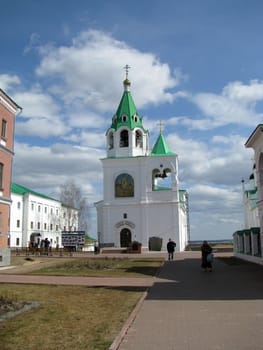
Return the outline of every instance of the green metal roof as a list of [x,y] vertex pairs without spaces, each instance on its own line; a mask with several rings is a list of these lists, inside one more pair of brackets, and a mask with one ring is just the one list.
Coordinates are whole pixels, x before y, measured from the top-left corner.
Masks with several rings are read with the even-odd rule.
[[124,86],[126,86],[125,90],[124,91],[122,97],[115,115],[113,116],[112,121],[111,128],[116,130],[121,127],[123,126],[127,126],[132,131],[135,127],[139,127],[146,131],[143,127],[142,122],[143,117],[139,116],[139,115],[136,107],[130,92],[127,88],[130,84],[129,81],[124,80]]
[[11,192],[14,193],[22,195],[29,193],[46,199],[50,199],[52,200],[59,201],[55,199],[41,193],[39,193],[25,187],[15,183],[12,183],[11,186]]
[[177,155],[171,151],[163,135],[162,136],[161,132],[155,144],[151,153],[151,156],[159,156],[168,155],[166,156]]

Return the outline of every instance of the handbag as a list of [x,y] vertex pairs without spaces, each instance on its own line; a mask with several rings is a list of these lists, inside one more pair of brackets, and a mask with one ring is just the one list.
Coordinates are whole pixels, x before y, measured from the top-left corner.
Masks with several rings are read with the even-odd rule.
[[209,253],[206,258],[207,262],[210,263],[213,261],[213,254],[211,253]]

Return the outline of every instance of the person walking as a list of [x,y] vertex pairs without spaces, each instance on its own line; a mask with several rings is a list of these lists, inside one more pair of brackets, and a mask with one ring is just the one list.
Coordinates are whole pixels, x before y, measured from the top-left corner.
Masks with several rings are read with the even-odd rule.
[[174,256],[174,252],[176,245],[176,243],[169,238],[169,240],[167,244],[168,260],[170,260],[168,261],[173,260]]
[[204,271],[208,270],[209,271],[211,272],[212,270],[212,248],[208,243],[207,241],[203,241],[203,243],[201,247],[201,251],[202,259],[201,266]]

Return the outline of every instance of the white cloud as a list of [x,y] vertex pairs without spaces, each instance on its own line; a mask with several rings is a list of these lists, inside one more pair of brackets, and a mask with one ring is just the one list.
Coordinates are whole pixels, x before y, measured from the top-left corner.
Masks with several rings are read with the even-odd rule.
[[49,120],[46,118],[35,118],[24,122],[17,120],[16,125],[16,134],[18,135],[29,136],[37,136],[43,138],[48,138],[56,136],[60,136],[63,135],[69,131],[70,129],[64,125],[62,121],[56,120]]
[[98,191],[99,185],[102,180],[102,168],[99,159],[102,157],[103,153],[95,148],[79,147],[63,144],[56,144],[50,147],[31,146],[21,143],[16,143],[15,148],[15,153],[13,171],[13,177],[17,183],[50,195],[55,193],[57,189],[69,179],[73,179],[76,183],[83,191],[89,202],[92,203],[97,200],[101,199],[102,194]]
[[263,83],[253,80],[247,85],[240,82],[231,82],[223,88],[222,93],[219,95],[212,93],[200,93],[195,95],[191,99],[200,109],[208,119],[206,123],[200,123],[200,121],[193,121],[193,126],[202,129],[211,129],[220,126],[224,126],[230,124],[238,124],[251,126],[261,122],[263,114],[257,113],[256,110],[256,103],[263,100]]
[[7,92],[15,86],[18,85],[20,85],[21,82],[18,76],[16,75],[0,74],[0,88],[6,92]]
[[109,117],[106,121],[101,115],[88,111],[83,111],[76,113],[77,112],[70,113],[69,120],[69,124],[71,127],[80,128],[89,128],[93,129],[104,128],[107,123],[110,124],[111,118]]
[[71,134],[70,135],[63,138],[64,140],[74,142],[80,144],[80,145],[85,147],[100,148],[105,149],[106,147],[106,140],[105,133],[93,132],[87,132],[83,131],[79,133],[76,132]]
[[248,104],[256,102],[263,99],[263,82],[261,82],[257,80],[251,80],[249,84],[247,85],[246,85],[239,81],[231,82],[226,86],[224,87],[223,92],[222,94],[232,100],[239,101],[243,104]]
[[[220,184],[224,184],[227,186],[234,186],[240,183],[241,179],[249,173],[252,168],[252,163],[251,158],[254,153],[244,147],[244,140],[240,135],[216,136],[212,137],[211,140],[206,142],[188,138],[174,134],[167,135],[167,141],[171,149],[178,154],[180,169],[180,180],[184,183],[192,184],[197,182],[203,184],[212,184],[216,186]],[[251,169],[249,168],[251,164]]]
[[[132,67],[129,76],[132,83],[136,88],[133,93],[137,106],[140,107],[150,103],[157,104],[165,102],[172,102],[176,96],[171,90],[182,80],[182,74],[179,70],[175,71],[175,75],[173,76],[168,65],[161,63],[155,55],[150,53],[144,53],[130,47],[125,43],[117,40],[108,34],[98,31],[91,30],[81,33],[72,40],[72,46],[50,47],[40,50],[42,57],[40,64],[36,71],[37,75],[43,78],[48,77],[53,79],[53,84],[52,91],[60,94],[66,104],[70,103],[76,99],[81,99],[84,104],[94,110],[103,111],[113,111],[119,99],[122,90],[121,83],[124,79],[124,75],[123,66],[128,63]],[[137,73],[133,75],[133,71]]]
[[43,93],[39,87],[36,88],[32,89],[32,91],[27,91],[16,93],[14,94],[14,98],[23,108],[23,112],[21,116],[24,116],[28,118],[42,118],[51,119],[56,118],[60,111],[60,107],[50,94]]
[[205,239],[230,238],[235,231],[243,227],[242,210],[242,197],[241,188],[237,187],[222,188],[218,187],[200,184],[197,184],[188,189],[189,195],[190,207],[191,239],[193,240],[202,238]]

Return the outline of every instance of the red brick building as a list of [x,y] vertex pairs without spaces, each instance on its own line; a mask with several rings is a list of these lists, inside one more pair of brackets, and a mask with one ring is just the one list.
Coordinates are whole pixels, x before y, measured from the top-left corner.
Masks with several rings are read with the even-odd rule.
[[9,233],[10,229],[10,218],[11,196],[11,186],[12,166],[12,162],[14,154],[14,133],[15,117],[23,110],[0,88],[0,161],[0,266],[10,265]]

